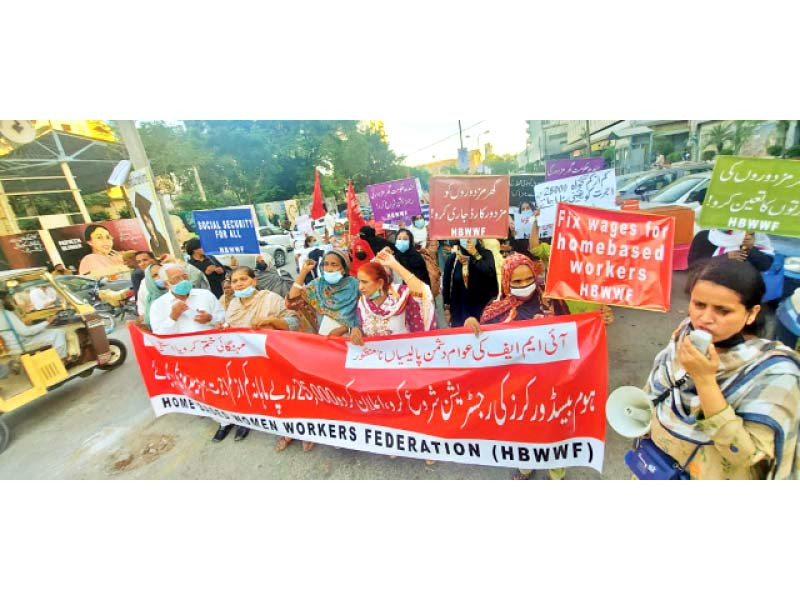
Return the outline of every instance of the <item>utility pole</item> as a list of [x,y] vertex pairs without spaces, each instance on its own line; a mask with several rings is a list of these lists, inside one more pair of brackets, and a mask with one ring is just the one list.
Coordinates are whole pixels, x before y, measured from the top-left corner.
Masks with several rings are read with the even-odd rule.
[[205,204],[207,202],[207,198],[201,181],[197,167],[193,164],[192,168],[194,176],[195,181],[202,200]]
[[156,223],[164,228],[160,231],[167,233],[167,241],[173,256],[179,256],[180,245],[178,242],[162,198],[155,190],[153,173],[142,142],[134,122],[130,120],[116,121],[134,170],[144,170],[148,181],[149,191],[155,204],[160,223]]
[[461,121],[459,119],[458,122],[459,132],[460,144],[460,148],[463,149],[464,147],[462,133]]
[[585,121],[586,125],[586,133],[587,153],[587,158],[592,156],[591,155],[590,130],[590,122],[591,121],[587,120]]

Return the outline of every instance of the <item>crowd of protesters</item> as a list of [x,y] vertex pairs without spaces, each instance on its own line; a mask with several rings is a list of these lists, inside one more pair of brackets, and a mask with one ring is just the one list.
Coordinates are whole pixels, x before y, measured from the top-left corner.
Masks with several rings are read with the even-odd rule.
[[[607,326],[615,320],[610,307],[587,302],[565,301],[544,297],[544,286],[550,255],[549,240],[541,239],[535,212],[530,231],[518,236],[510,219],[507,240],[466,239],[430,241],[424,218],[415,216],[410,227],[388,229],[386,238],[369,225],[348,233],[341,223],[326,222],[325,233],[307,235],[297,258],[298,273],[294,280],[274,267],[269,258],[259,257],[254,268],[224,265],[204,252],[198,239],[187,240],[181,258],[166,256],[158,260],[148,251],[136,254],[139,321],[158,335],[231,327],[299,331],[327,336],[343,336],[358,346],[371,337],[465,326],[479,336],[483,326],[598,310]],[[693,309],[698,319],[687,319],[672,342],[670,359],[707,380],[716,370],[732,369],[725,355],[739,367],[751,344],[757,343],[760,357],[775,353],[795,358],[779,368],[780,381],[763,384],[782,392],[780,431],[769,431],[757,423],[735,422],[735,414],[705,415],[707,422],[716,419],[717,434],[691,429],[686,436],[708,446],[698,455],[699,477],[760,477],[785,473],[789,467],[775,464],[788,443],[796,449],[800,368],[795,353],[776,342],[744,340],[742,327],[724,339],[713,339],[717,350],[702,359],[679,350],[685,333],[693,328],[714,329],[713,320],[728,318],[721,306]],[[752,326],[757,314],[758,286],[740,284],[752,280],[771,263],[768,239],[734,232],[701,232],[692,248],[691,261],[706,269],[699,279],[693,278],[694,291],[727,284]],[[654,414],[654,427],[664,451],[683,453],[670,436],[671,421],[683,418],[681,409],[668,411],[667,407]],[[685,410],[697,421],[708,404],[719,408],[720,387],[708,384],[705,395],[696,389]],[[754,402],[766,415],[777,410],[757,388],[743,403]],[[648,385],[658,391],[661,379],[665,358],[660,354]],[[746,449],[747,458],[729,456],[731,448],[714,451],[717,442]],[[233,426],[220,422],[213,441],[222,441]],[[281,436],[275,449],[282,452],[293,439]],[[566,469],[550,469],[550,479],[563,479]],[[733,259],[722,276],[715,261]],[[246,438],[249,430],[238,425],[235,440]],[[530,479],[532,471],[518,471],[513,479]],[[740,276],[739,286],[732,284],[729,271]],[[310,451],[315,444],[304,441],[303,450]],[[783,446],[776,450],[778,435]]]

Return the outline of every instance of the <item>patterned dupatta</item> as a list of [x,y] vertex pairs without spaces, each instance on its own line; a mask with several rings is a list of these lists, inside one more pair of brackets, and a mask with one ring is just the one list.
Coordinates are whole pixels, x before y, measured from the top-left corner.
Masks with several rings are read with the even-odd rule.
[[[743,420],[768,426],[773,430],[775,437],[775,461],[769,474],[770,479],[798,478],[800,474],[800,448],[797,443],[800,413],[800,362],[796,354],[781,343],[752,337],[718,354],[721,360],[716,379],[727,402]],[[654,367],[648,378],[648,386],[653,398],[672,388],[665,400],[656,406],[656,415],[661,425],[676,437],[698,444],[711,444],[713,440],[695,423],[702,417],[700,400],[691,380],[676,389],[672,386],[686,374],[677,360],[677,347],[692,328],[688,317],[679,327],[669,345],[656,356]]]

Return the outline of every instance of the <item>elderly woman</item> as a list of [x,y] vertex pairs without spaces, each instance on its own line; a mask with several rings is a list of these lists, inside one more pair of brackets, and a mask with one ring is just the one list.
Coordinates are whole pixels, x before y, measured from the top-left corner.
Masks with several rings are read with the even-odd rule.
[[346,255],[336,249],[327,251],[323,258],[322,276],[304,285],[306,277],[316,266],[316,262],[312,260],[305,261],[287,298],[287,304],[290,309],[299,310],[305,305],[311,309],[310,322],[316,322],[316,331],[322,335],[340,336],[345,335],[351,328],[357,325],[356,305],[358,300],[358,281],[349,275],[349,261]]
[[[306,277],[316,266],[316,262],[309,259],[304,262],[286,300],[286,305],[311,323],[319,334],[335,337],[347,334],[350,329],[358,325],[356,309],[359,286],[357,280],[349,274],[349,261],[345,253],[332,249],[324,254],[322,268],[322,276],[304,285]],[[283,437],[279,441],[275,451],[282,451],[290,444],[293,438]],[[315,445],[311,442],[303,442],[303,451],[309,451]]]
[[[230,279],[230,285],[232,289],[232,297],[227,305],[223,328],[235,327],[240,328],[289,330],[296,331],[300,329],[300,321],[294,313],[286,308],[283,298],[269,290],[257,290],[258,280],[254,271],[248,267],[239,267],[233,270]],[[249,429],[241,425],[236,427],[235,441],[240,441],[248,435]]]
[[90,253],[83,257],[79,265],[79,274],[97,278],[116,274],[128,270],[120,254],[113,249],[114,238],[108,229],[98,224],[90,224],[84,230],[84,240],[89,249]]
[[[543,297],[543,289],[536,282],[537,264],[524,254],[511,254],[504,262],[502,269],[501,297],[487,306],[481,316],[480,323],[487,324],[505,323],[568,314],[569,310],[563,300],[549,300]],[[463,325],[473,329],[475,335],[479,336],[481,332],[478,320],[473,317],[468,317]],[[549,470],[550,479],[563,479],[566,472],[564,468]],[[521,480],[529,479],[533,471],[520,469],[513,479]]]
[[149,327],[150,325],[150,318],[149,314],[151,304],[163,295],[167,291],[165,283],[159,278],[161,266],[159,263],[154,263],[145,267],[143,284],[137,297],[137,308],[141,323]]

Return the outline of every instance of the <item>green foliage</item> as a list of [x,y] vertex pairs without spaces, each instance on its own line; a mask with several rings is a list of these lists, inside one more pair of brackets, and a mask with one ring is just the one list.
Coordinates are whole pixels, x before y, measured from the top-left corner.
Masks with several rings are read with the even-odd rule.
[[665,156],[666,162],[671,163],[678,162],[682,160],[682,156],[680,152],[672,152]]
[[[281,200],[311,195],[313,189],[315,168],[320,168],[323,196],[344,200],[347,182],[351,177],[357,192],[363,191],[367,184],[406,177],[406,168],[400,166],[400,160],[388,147],[379,128],[359,127],[356,121],[204,121],[184,121],[183,126],[168,126],[160,122],[146,123],[139,129],[156,176],[175,173],[183,191],[175,202],[183,210]],[[205,204],[200,199],[192,167],[196,167],[208,200]]]
[[705,140],[705,145],[715,145],[718,154],[722,154],[722,151],[725,145],[732,142],[732,133],[730,124],[720,124],[715,125],[706,133]]
[[675,152],[674,145],[669,139],[656,138],[654,145],[657,155],[659,154],[664,155],[666,159],[667,157]]
[[779,145],[772,145],[767,148],[767,153],[771,156],[776,157],[780,157],[783,153],[783,146]]
[[603,150],[602,156],[606,161],[607,165],[612,165],[615,161],[615,147],[610,147]]
[[121,219],[127,219],[132,218],[132,216],[131,211],[127,208],[123,208],[118,211],[119,217]]
[[733,148],[729,147],[724,149],[719,152],[719,155],[732,155],[735,153],[734,152]]
[[796,158],[800,157],[800,145],[795,145],[791,147],[786,151],[786,156],[789,158]]
[[706,161],[711,160],[715,157],[717,153],[713,150],[707,150],[703,152],[701,156],[702,160]]
[[491,170],[491,174],[509,174],[517,172],[517,160],[516,155],[512,154],[498,155],[492,154],[487,156],[484,162],[484,166],[488,166]]
[[93,221],[97,222],[110,220],[110,215],[108,211],[102,210],[90,211],[90,215]]
[[761,121],[735,121],[732,134],[733,154],[738,155],[746,141],[753,136]]

